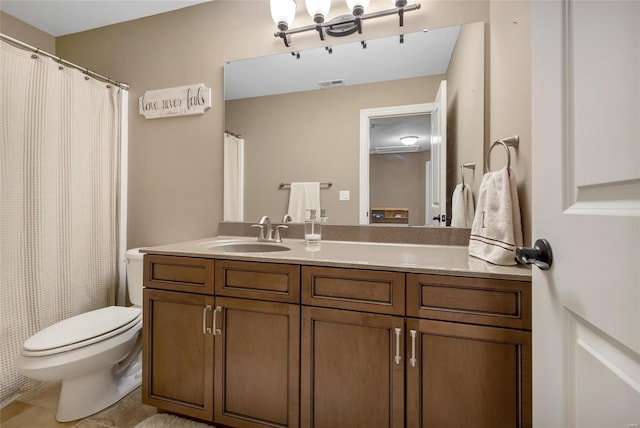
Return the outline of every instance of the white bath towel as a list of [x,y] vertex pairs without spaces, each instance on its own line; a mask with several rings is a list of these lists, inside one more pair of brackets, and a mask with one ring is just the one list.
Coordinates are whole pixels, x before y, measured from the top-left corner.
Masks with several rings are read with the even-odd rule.
[[292,182],[291,186],[288,210],[287,212],[291,217],[293,222],[302,223],[309,215],[307,210],[314,209],[316,210],[316,215],[319,219],[320,213],[320,182]]
[[452,211],[451,226],[454,227],[470,228],[472,225],[474,217],[474,205],[472,192],[470,188],[467,184],[460,183],[455,187],[452,197]]
[[515,250],[517,246],[522,246],[523,240],[520,211],[515,175],[512,171],[505,167],[502,170],[485,174],[480,187],[476,211],[470,235],[469,250],[470,255],[498,265],[515,265]]

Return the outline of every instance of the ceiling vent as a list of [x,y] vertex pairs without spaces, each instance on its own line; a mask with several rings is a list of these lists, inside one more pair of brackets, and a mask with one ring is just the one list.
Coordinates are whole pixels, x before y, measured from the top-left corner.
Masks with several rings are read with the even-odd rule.
[[319,81],[318,84],[321,89],[323,89],[335,87],[345,86],[344,80],[340,79],[334,79],[336,80],[331,80]]
[[404,153],[418,152],[421,146],[417,145],[413,145],[411,146],[383,146],[375,147],[374,149],[376,154]]

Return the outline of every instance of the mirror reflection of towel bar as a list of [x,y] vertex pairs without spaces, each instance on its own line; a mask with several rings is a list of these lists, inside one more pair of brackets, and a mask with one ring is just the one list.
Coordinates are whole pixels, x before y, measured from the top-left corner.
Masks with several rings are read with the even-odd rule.
[[490,163],[490,158],[491,152],[494,147],[498,145],[502,145],[507,153],[507,168],[510,169],[511,159],[509,146],[516,148],[519,146],[519,135],[514,135],[516,136],[495,140],[490,147],[487,154],[486,172],[491,172]]
[[[320,188],[324,188],[327,189],[331,187],[332,187],[333,183],[331,182],[322,182],[324,183],[320,183]],[[279,189],[288,188],[290,188],[291,184],[292,183],[280,183],[279,185]]]
[[462,164],[460,165],[461,171],[461,181],[463,185],[465,184],[464,177],[464,170],[465,168],[475,170],[476,163],[467,163],[466,164]]

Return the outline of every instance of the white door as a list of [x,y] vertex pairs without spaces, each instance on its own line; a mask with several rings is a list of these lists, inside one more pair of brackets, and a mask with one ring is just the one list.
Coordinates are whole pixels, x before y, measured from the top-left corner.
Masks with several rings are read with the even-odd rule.
[[435,107],[431,115],[431,174],[430,178],[431,186],[431,214],[432,218],[439,217],[440,221],[426,222],[427,225],[431,224],[437,226],[446,226],[446,151],[447,109],[446,102],[447,98],[446,91],[446,81],[441,81],[434,103]]
[[546,238],[552,245],[554,260],[550,271],[533,268],[533,423],[535,427],[639,427],[640,423],[640,1],[532,1],[532,94],[533,238]]

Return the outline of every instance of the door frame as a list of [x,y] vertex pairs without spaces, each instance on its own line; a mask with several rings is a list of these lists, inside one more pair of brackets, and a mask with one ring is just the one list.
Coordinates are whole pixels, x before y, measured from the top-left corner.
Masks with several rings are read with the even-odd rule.
[[366,109],[360,110],[360,143],[359,166],[359,224],[364,225],[370,224],[369,212],[370,198],[369,174],[370,148],[370,123],[372,119],[387,117],[414,115],[423,114],[430,114],[437,109],[436,103],[423,103],[417,104],[405,105]]

